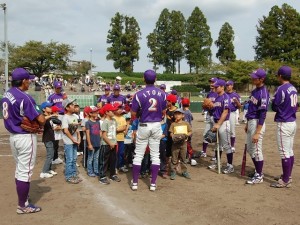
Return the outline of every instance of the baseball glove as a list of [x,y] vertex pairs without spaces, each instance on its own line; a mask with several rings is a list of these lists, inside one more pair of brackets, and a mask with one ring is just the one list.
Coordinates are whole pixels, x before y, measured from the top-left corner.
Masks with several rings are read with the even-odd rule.
[[207,110],[211,110],[214,106],[213,102],[208,98],[205,98],[202,105],[202,108]]
[[57,125],[61,125],[62,124],[61,119],[60,121],[57,117],[53,117],[49,120],[51,120],[53,124]]
[[173,134],[172,139],[174,144],[181,144],[185,142],[187,140],[188,136],[185,134]]
[[71,135],[73,135],[76,131],[78,127],[77,123],[76,125],[72,124],[69,124],[68,129]]
[[204,140],[208,142],[209,143],[213,143],[217,142],[217,133],[212,131],[213,130],[208,130],[206,134],[204,136]]
[[28,120],[30,119],[24,116],[21,122],[21,123],[20,127],[24,130],[30,133],[38,133],[42,132],[42,129],[41,129],[39,124],[37,120],[32,120],[34,121]]

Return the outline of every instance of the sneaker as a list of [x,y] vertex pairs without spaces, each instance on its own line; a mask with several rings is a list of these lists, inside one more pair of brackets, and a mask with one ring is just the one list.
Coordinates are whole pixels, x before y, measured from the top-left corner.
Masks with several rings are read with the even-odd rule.
[[96,177],[96,174],[94,173],[88,173],[88,176],[91,177]]
[[208,168],[209,169],[216,169],[217,167],[217,163],[212,163],[214,164],[209,165]]
[[176,172],[174,171],[172,171],[170,177],[171,180],[175,180],[176,176]]
[[182,175],[184,177],[188,179],[191,179],[190,174],[186,171],[187,172],[183,172]]
[[253,178],[249,179],[251,180],[246,181],[246,184],[252,184],[250,185],[258,184],[263,182],[263,176],[260,176],[260,175],[256,173]]
[[205,158],[207,157],[207,154],[206,153],[202,151],[200,157]]
[[212,157],[211,160],[212,161],[216,161],[217,160],[216,157]]
[[106,185],[110,184],[110,181],[106,178],[108,177],[102,177],[104,178],[100,178],[99,182],[102,184]]
[[224,174],[229,174],[234,172],[234,168],[233,165],[229,164],[228,163],[226,167],[223,171]]
[[231,147],[232,154],[233,153],[235,153],[235,147]]
[[70,184],[78,184],[79,183],[79,179],[78,181],[75,177],[72,177],[66,180],[66,182]]
[[122,167],[118,170],[125,173],[129,171],[125,166]]
[[48,172],[54,176],[55,175],[57,175],[57,172],[56,172],[52,170],[51,170]]
[[150,184],[150,189],[149,187],[150,191],[155,191],[156,189],[156,184]]
[[[280,176],[276,177],[274,177],[275,182],[276,181],[280,181],[278,180],[282,179],[283,175],[281,174]],[[292,177],[289,177],[289,179],[288,183],[292,183],[293,182]]]
[[77,167],[81,167],[80,166],[77,162],[76,165]]
[[120,182],[122,180],[116,175],[114,175],[110,177],[110,180],[117,182]]
[[75,178],[78,182],[82,182],[83,181],[80,177],[76,176],[74,176],[74,180]]
[[52,161],[53,166],[54,165],[62,164],[64,162],[60,159],[58,158]]
[[287,182],[285,182],[281,179],[280,179],[276,182],[271,184],[270,187],[279,188],[289,188],[291,187],[291,183],[289,182],[285,183]]
[[42,210],[41,207],[36,206],[32,204],[28,204],[27,206],[23,207],[18,206],[16,212],[18,214],[26,214],[40,212]]
[[77,156],[80,156],[82,154],[79,152],[77,152]]
[[52,174],[48,173],[40,173],[40,178],[51,178],[54,176]]
[[131,181],[131,185],[130,185],[132,190],[135,191],[138,189],[138,183],[133,183],[132,179]]

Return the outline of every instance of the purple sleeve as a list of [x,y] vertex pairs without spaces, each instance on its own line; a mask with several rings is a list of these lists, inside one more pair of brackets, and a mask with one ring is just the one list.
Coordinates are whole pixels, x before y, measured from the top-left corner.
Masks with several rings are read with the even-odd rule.
[[263,125],[265,120],[267,111],[265,110],[261,110],[260,112],[258,124],[261,125]]
[[261,90],[261,100],[259,108],[258,107],[259,113],[259,119],[258,123],[259,125],[263,125],[266,117],[266,115],[268,108],[269,99],[269,95],[266,88],[265,88]]
[[281,94],[282,93],[278,90],[280,89],[277,89],[273,97],[272,104],[271,103],[272,109],[275,113],[276,112],[278,111],[278,105],[280,105],[282,97]]
[[135,94],[132,100],[132,104],[131,109],[133,112],[137,112],[140,106],[139,107],[139,103],[137,99],[138,99],[137,96],[137,94]]

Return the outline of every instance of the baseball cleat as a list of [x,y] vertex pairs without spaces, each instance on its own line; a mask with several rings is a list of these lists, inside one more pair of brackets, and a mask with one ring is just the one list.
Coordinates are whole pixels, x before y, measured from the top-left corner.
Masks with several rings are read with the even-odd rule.
[[42,210],[41,207],[36,206],[31,204],[28,205],[24,207],[22,207],[18,206],[17,209],[17,214],[26,214],[40,212]]
[[200,157],[205,158],[207,157],[207,154],[205,152],[201,152],[201,153]]
[[[283,175],[281,174],[280,176],[276,177],[274,177],[275,182],[276,181],[280,181],[278,180],[282,179]],[[293,182],[292,177],[289,177],[289,179],[288,183],[292,183]]]
[[270,187],[279,188],[289,188],[291,187],[291,183],[289,182],[285,183],[287,182],[285,182],[281,179],[280,179],[276,182],[271,184]]
[[156,189],[156,184],[151,184],[149,189],[151,190],[149,191],[155,191]]
[[256,184],[263,183],[263,176],[260,176],[260,175],[256,173],[253,178],[249,179],[251,180],[246,181],[246,184],[250,184],[251,185]]
[[222,172],[225,174],[229,174],[234,172],[234,168],[233,165],[229,164],[228,163],[226,167]]
[[217,169],[217,165],[218,164],[214,163],[210,165],[209,164],[208,169]]
[[131,181],[131,185],[130,185],[132,190],[135,191],[138,189],[138,183],[133,183],[133,181]]

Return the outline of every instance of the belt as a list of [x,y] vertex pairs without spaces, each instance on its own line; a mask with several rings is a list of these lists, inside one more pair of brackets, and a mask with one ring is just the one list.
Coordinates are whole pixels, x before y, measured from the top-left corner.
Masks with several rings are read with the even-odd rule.
[[147,127],[147,123],[140,123],[139,126],[143,127]]

